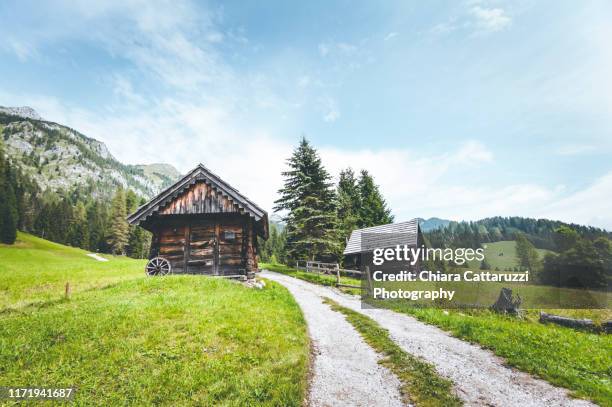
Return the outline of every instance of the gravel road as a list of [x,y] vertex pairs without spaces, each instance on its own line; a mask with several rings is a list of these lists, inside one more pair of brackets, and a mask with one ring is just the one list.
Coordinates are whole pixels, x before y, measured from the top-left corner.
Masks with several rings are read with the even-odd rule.
[[[439,373],[453,381],[456,394],[469,406],[593,406],[589,401],[569,398],[567,391],[505,365],[504,361],[489,351],[460,340],[435,327],[422,323],[409,316],[382,309],[361,309],[360,298],[339,292],[338,290],[305,282],[282,274],[264,271],[261,276],[278,282],[288,288],[304,311],[313,342],[325,350],[315,354],[315,371],[311,389],[311,405],[353,405],[351,401],[335,400],[336,395],[343,392],[329,393],[325,386],[329,386],[328,380],[319,380],[336,375],[343,376],[355,374],[360,378],[367,377],[367,371],[374,368],[372,378],[378,381],[384,377],[384,383],[397,387],[397,379],[376,364],[376,356],[372,350],[365,350],[366,344],[359,338],[355,338],[356,333],[339,313],[334,312],[321,302],[322,297],[328,297],[346,307],[367,315],[389,330],[393,340],[407,352],[421,357],[433,364]],[[378,387],[380,382],[373,383],[366,381],[367,394],[372,396],[356,405],[394,405],[398,402],[396,393],[386,391],[375,393],[369,387]],[[345,383],[354,391],[360,388],[362,381],[354,381]],[[349,350],[338,353],[338,347],[345,347]],[[387,404],[383,402],[388,398],[394,398]],[[357,348],[360,355],[355,356]]]

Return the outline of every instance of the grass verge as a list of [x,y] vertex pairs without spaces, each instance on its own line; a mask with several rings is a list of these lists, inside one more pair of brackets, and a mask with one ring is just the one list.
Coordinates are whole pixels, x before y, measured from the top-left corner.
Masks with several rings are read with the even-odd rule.
[[461,400],[452,393],[452,382],[439,376],[432,365],[402,350],[389,336],[389,332],[369,317],[340,305],[329,298],[325,298],[324,303],[329,304],[332,310],[343,313],[347,320],[373,349],[384,356],[380,363],[394,373],[399,379],[401,383],[401,392],[407,402],[413,403],[417,406],[462,406]]

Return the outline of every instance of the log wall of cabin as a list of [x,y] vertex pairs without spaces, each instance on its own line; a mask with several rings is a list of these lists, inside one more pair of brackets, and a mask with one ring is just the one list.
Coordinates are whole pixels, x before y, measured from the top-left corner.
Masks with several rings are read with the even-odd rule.
[[151,248],[151,257],[158,256],[168,259],[172,265],[173,273],[207,274],[226,275],[242,274],[257,270],[255,225],[253,220],[249,215],[228,214],[222,215],[208,214],[195,216],[177,216],[171,215],[161,216],[154,220],[153,242]]

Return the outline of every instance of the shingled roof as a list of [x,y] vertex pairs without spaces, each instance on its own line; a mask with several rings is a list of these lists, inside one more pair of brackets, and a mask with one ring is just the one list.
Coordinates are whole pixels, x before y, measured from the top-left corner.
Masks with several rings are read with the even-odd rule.
[[226,196],[237,205],[241,212],[248,214],[257,222],[261,222],[264,233],[267,237],[267,212],[258,206],[239,192],[238,190],[228,184],[202,164],[199,165],[174,184],[163,191],[144,205],[140,206],[136,211],[127,217],[128,222],[131,224],[139,225],[152,216],[156,214],[170,202],[197,182],[205,182]]
[[393,247],[399,245],[417,246],[418,242],[419,228],[418,218],[409,221],[391,224],[382,225],[355,230],[352,232],[343,254],[345,255],[362,253],[370,251],[376,248],[382,248]]

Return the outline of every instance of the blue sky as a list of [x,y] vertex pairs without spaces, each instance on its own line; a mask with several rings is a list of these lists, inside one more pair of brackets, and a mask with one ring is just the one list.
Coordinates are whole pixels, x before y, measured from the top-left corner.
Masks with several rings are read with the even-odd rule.
[[156,2],[126,0],[101,2],[71,1],[36,2],[18,1],[0,2],[0,105],[30,105],[46,118],[71,126],[106,143],[115,156],[126,163],[169,162],[184,172],[201,161],[269,210],[281,183],[280,170],[300,136],[306,135],[321,152],[324,162],[334,176],[342,167],[365,168],[374,173],[398,220],[434,216],[456,219],[475,219],[495,215],[516,215],[552,218],[612,228],[612,47],[612,3],[604,1],[571,1],[293,2]]

